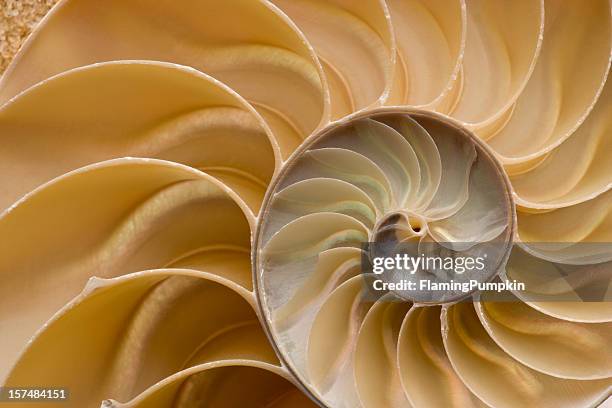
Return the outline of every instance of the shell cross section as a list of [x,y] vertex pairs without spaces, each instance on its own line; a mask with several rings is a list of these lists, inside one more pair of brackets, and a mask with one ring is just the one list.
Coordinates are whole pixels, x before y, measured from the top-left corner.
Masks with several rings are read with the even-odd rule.
[[[368,309],[364,304],[374,304],[389,300],[426,305],[449,303],[469,296],[476,290],[460,285],[470,281],[487,282],[495,280],[507,261],[515,232],[515,212],[508,180],[495,158],[470,132],[451,120],[433,113],[402,108],[384,108],[352,116],[345,120],[333,123],[308,139],[274,179],[264,202],[254,248],[258,291],[264,316],[281,353],[298,374],[323,394],[341,392],[329,374],[310,370],[309,351],[311,333],[322,312],[349,307],[348,313],[366,313]],[[453,283],[456,289],[439,290],[441,283]],[[344,301],[359,293],[355,302]]]

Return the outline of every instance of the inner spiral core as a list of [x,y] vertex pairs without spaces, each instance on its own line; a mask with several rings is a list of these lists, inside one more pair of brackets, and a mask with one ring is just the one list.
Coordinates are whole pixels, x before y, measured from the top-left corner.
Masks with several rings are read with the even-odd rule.
[[[514,206],[507,177],[493,156],[474,135],[450,119],[434,113],[403,108],[382,108],[357,114],[345,120],[333,123],[308,139],[274,179],[262,207],[261,220],[255,240],[253,257],[257,271],[257,289],[263,314],[280,353],[308,389],[319,395],[325,388],[309,370],[308,336],[323,310],[333,310],[338,300],[355,295],[374,303],[391,300],[425,304],[444,304],[468,297],[477,289],[467,285],[474,281],[480,283],[496,279],[508,258],[515,226]],[[443,284],[454,284],[445,289]]]

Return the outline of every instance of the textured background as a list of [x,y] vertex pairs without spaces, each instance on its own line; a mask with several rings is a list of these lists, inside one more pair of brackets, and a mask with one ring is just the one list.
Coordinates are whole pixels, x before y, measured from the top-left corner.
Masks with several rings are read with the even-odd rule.
[[10,61],[34,26],[58,0],[0,0],[0,74],[4,72]]

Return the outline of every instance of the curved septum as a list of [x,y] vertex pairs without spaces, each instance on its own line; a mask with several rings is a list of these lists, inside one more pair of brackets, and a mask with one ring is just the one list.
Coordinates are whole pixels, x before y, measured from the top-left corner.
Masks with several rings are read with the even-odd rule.
[[[508,259],[515,231],[515,212],[508,180],[496,160],[471,133],[442,115],[406,108],[382,108],[363,112],[332,124],[311,137],[293,156],[273,181],[265,199],[253,250],[260,306],[277,349],[287,364],[310,390],[322,400],[333,406],[340,395],[348,395],[346,377],[351,377],[350,356],[328,356],[333,363],[327,363],[319,336],[327,325],[348,324],[344,335],[353,336],[359,328],[352,320],[360,321],[374,305],[398,301],[412,305],[441,305],[470,297],[476,289],[460,289],[462,282],[487,282],[496,278]],[[484,268],[458,271],[453,265],[461,258],[480,259]],[[440,283],[457,283],[456,289],[445,289]],[[339,316],[345,313],[350,316],[347,323]]]
[[396,210],[385,214],[377,223],[373,229],[371,240],[375,241],[388,239],[389,232],[400,240],[410,239],[424,236],[428,232],[427,219],[416,213],[404,210]]

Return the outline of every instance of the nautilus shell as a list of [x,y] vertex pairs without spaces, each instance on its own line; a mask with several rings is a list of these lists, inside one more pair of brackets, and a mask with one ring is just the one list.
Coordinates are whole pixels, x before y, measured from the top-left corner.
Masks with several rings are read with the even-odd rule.
[[[612,50],[612,8],[609,0],[128,0],[61,0],[38,24],[0,79],[0,386],[68,389],[69,400],[44,403],[50,407],[364,407],[592,407],[609,404],[612,386],[612,79],[608,80]],[[408,243],[437,252],[489,255],[483,282],[524,281],[526,291],[414,294],[395,289],[374,294],[366,289],[374,277],[366,268],[369,243],[395,246]],[[13,401],[11,407],[30,407],[33,401]]]

